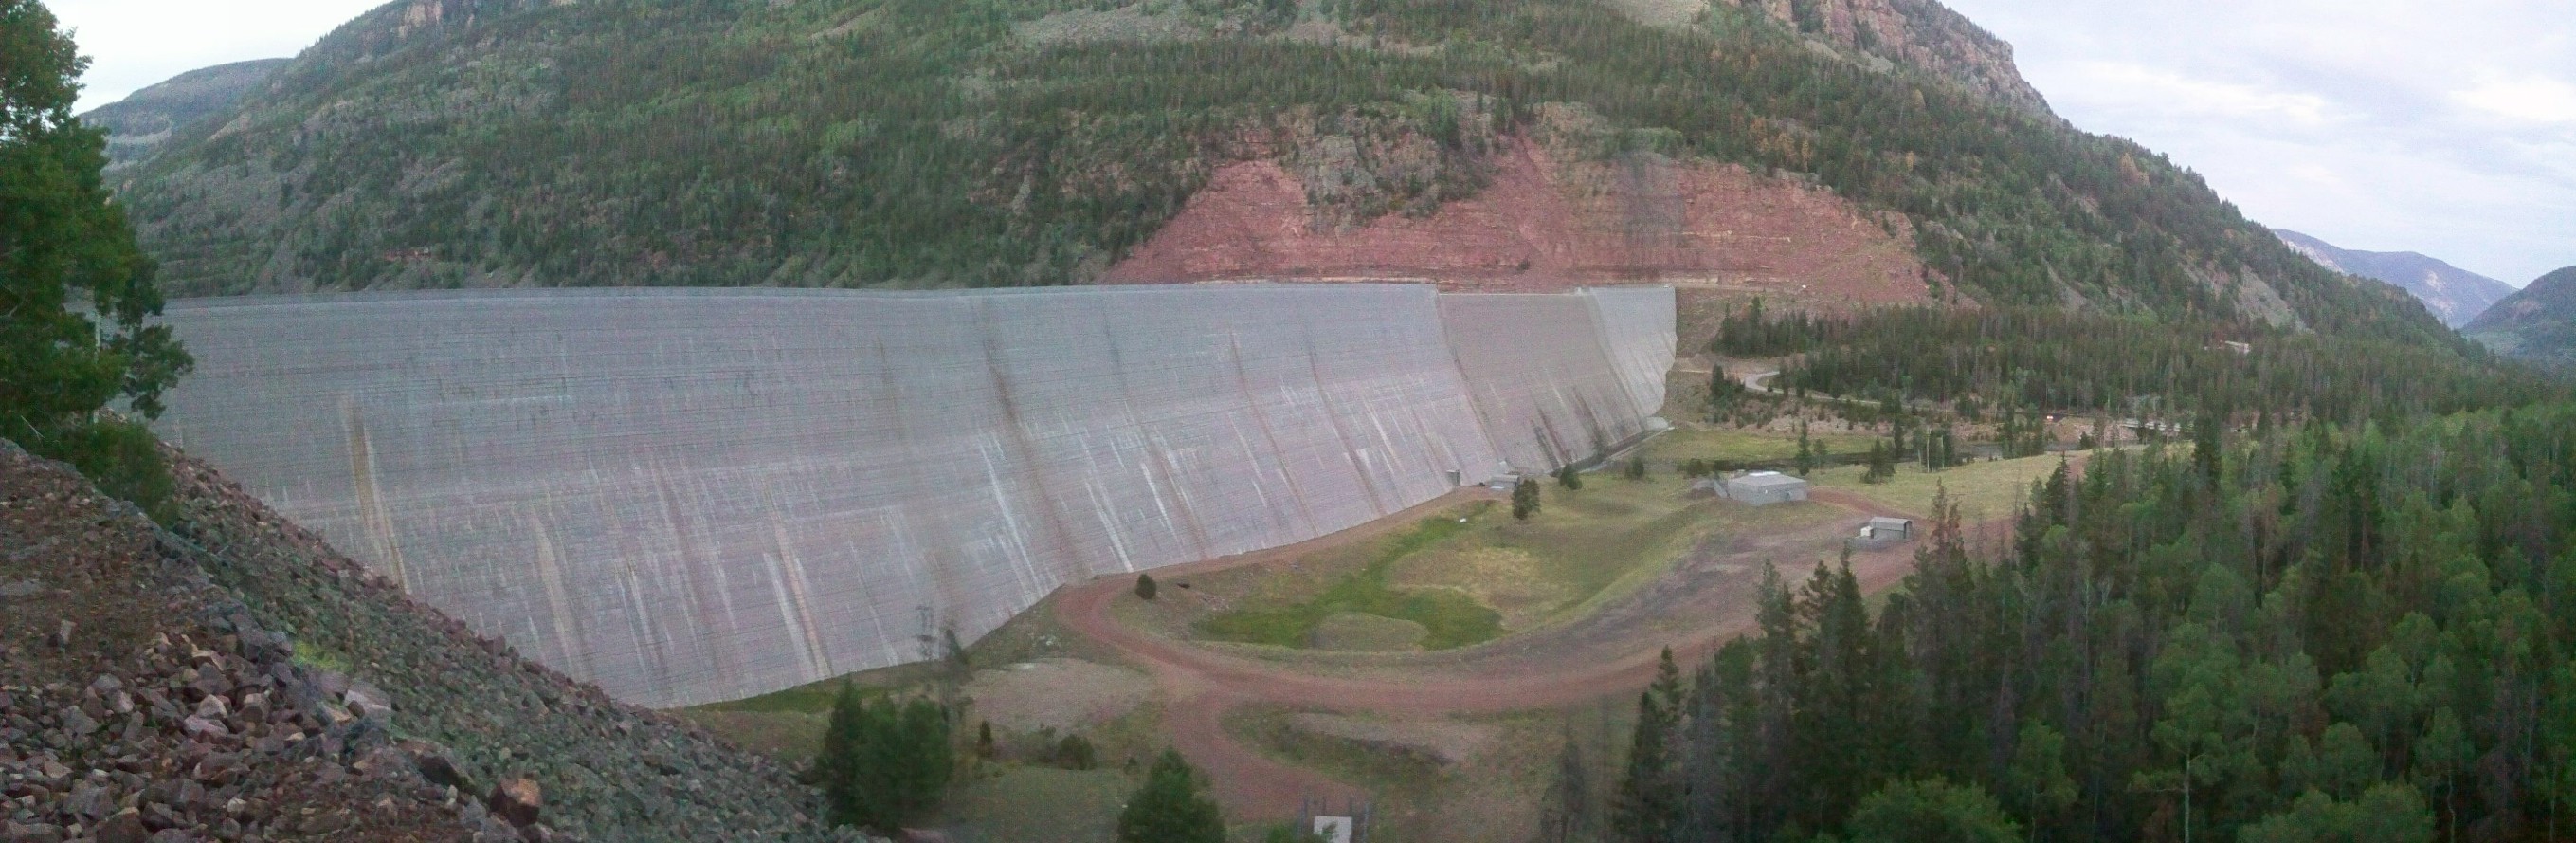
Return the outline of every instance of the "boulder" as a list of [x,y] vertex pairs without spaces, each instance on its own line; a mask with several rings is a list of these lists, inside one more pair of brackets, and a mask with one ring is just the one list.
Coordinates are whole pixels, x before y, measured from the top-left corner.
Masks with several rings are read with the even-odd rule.
[[486,800],[491,812],[518,827],[525,828],[537,823],[542,805],[542,790],[536,782],[523,778],[505,780],[496,784]]

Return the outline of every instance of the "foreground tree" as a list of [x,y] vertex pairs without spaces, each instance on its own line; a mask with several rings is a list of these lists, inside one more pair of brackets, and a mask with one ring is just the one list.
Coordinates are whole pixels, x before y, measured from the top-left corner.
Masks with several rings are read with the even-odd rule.
[[834,822],[888,835],[896,834],[908,823],[924,817],[936,806],[952,775],[954,763],[946,718],[938,706],[927,700],[870,704],[853,686],[845,685],[834,703],[817,766]]
[[1207,794],[1199,773],[1176,751],[1166,749],[1153,764],[1145,784],[1133,796],[1118,821],[1118,838],[1121,843],[1222,843],[1225,839],[1225,827],[1218,806]]
[[2016,843],[2021,831],[1989,794],[1974,785],[1956,785],[1939,780],[1894,783],[1861,800],[1850,819],[1850,836],[1855,843]]
[[151,434],[140,424],[102,412],[120,398],[136,417],[158,416],[161,395],[192,363],[165,327],[144,324],[162,309],[151,262],[140,253],[122,207],[113,202],[99,175],[105,163],[103,132],[80,125],[71,115],[85,63],[45,6],[31,0],[0,0],[0,434],[35,453],[71,462],[112,494],[152,507],[168,494],[170,481]]

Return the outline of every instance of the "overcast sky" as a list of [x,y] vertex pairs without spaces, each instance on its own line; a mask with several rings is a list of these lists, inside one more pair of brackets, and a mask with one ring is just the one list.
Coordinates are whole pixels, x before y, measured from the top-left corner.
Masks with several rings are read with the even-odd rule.
[[[2350,249],[2423,252],[2517,286],[2576,260],[2576,0],[1944,0],[2016,46],[2020,69],[2061,114],[2086,130],[2130,137],[2197,171],[2257,221],[2314,235]],[[185,70],[238,60],[290,55],[376,3],[372,0],[47,0],[93,59],[81,108],[96,107]]]

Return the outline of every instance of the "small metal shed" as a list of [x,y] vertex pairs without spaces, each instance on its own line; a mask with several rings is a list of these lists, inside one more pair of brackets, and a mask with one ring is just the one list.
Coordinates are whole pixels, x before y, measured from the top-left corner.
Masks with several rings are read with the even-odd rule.
[[1898,541],[1910,539],[1912,523],[1910,519],[1887,517],[1872,517],[1862,528],[1860,538],[1878,540],[1893,540]]
[[1733,500],[1757,506],[1796,501],[1808,500],[1809,482],[1803,479],[1775,472],[1755,472],[1728,479],[1725,485],[1726,496]]

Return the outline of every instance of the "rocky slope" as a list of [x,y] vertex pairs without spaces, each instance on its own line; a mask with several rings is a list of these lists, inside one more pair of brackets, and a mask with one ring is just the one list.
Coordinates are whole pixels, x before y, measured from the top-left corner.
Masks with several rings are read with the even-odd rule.
[[2468,324],[2494,303],[2514,293],[2514,288],[2504,282],[2454,267],[2438,259],[2412,252],[2375,252],[2344,249],[2299,232],[2276,228],[2272,231],[2296,251],[2328,269],[2386,282],[2409,292],[2446,325],[2457,328]]
[[[693,3],[401,0],[360,16],[294,60],[228,118],[173,137],[170,150],[116,179],[174,294],[527,285],[982,286],[1142,278],[1336,274],[1435,276],[1532,264],[1538,284],[1611,277],[1859,276],[1980,302],[2227,316],[2252,324],[2458,342],[2399,296],[2302,262],[2180,167],[2128,142],[2072,131],[2011,70],[2010,48],[1930,0],[1506,0],[1475,4],[1170,0],[1124,6],[1075,0],[1009,0],[970,7],[930,0],[715,0]],[[1184,212],[1288,226],[1252,247],[1194,246],[1196,221],[1165,232]],[[1764,219],[1797,207],[1818,209],[1818,236],[1774,248]],[[1530,166],[1563,201],[1468,203],[1488,188],[1526,191]],[[1569,140],[1556,125],[1568,113],[1586,127]],[[1301,193],[1304,215],[1273,200]],[[1449,248],[1408,249],[1428,235]]]
[[290,61],[277,58],[232,63],[194,70],[137,91],[121,100],[78,116],[84,124],[105,129],[108,135],[109,174],[149,158],[175,135],[198,127],[200,123],[227,115],[238,102]]
[[2507,356],[2555,363],[2576,364],[2576,265],[2549,273],[2502,300],[2460,330],[2469,337]]
[[676,719],[615,704],[415,604],[196,463],[182,463],[183,526],[162,531],[133,508],[101,497],[75,473],[0,442],[0,725],[0,841],[346,840],[838,840],[814,822],[819,800],[772,763],[727,747]]

